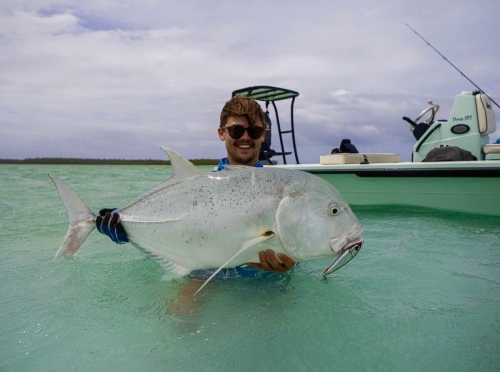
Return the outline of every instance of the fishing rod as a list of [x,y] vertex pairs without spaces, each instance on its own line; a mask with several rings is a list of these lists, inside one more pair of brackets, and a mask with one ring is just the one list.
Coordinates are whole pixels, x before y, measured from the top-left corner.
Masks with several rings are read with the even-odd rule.
[[446,61],[453,67],[464,77],[471,83],[482,93],[486,95],[496,106],[500,108],[500,106],[490,97],[478,86],[471,80],[461,71],[454,65],[442,54],[435,48],[425,39],[416,31],[410,26],[406,23],[404,24],[408,27],[418,36],[428,45],[434,50]]

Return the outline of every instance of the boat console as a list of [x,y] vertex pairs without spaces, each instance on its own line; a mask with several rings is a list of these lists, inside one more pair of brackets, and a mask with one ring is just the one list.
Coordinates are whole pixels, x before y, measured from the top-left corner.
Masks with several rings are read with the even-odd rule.
[[[430,106],[423,111],[414,122],[405,117],[403,119],[409,122],[417,140],[413,148],[412,162],[422,162],[430,151],[437,147],[455,146],[468,151],[478,160],[500,160],[500,144],[489,144],[489,134],[494,133],[496,128],[495,114],[493,110],[491,101],[487,95],[477,91],[475,92],[463,92],[457,95],[448,120],[433,121],[435,115],[439,106],[429,102]],[[428,111],[432,111],[432,116],[425,123],[415,124]]]

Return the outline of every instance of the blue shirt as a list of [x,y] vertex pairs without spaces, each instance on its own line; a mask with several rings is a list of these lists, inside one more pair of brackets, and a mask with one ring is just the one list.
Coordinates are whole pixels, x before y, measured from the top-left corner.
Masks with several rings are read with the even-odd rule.
[[[225,158],[221,158],[218,164],[217,171],[223,171],[225,165],[229,165],[229,162],[227,157],[223,157]],[[260,161],[259,161],[253,166],[256,167],[263,167],[263,163]]]

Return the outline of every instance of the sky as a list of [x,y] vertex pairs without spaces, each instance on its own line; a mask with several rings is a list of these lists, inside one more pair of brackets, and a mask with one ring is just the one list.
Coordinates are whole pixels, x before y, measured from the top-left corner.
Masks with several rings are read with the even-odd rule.
[[[300,92],[294,103],[295,133],[300,163],[318,163],[320,154],[327,154],[347,137],[361,152],[400,153],[403,160],[409,160],[415,140],[402,116],[416,118],[430,99],[441,106],[437,119],[447,119],[456,94],[477,89],[405,25],[406,22],[494,100],[500,103],[500,0],[459,1],[453,0],[365,0],[349,1],[327,0],[231,0],[136,1],[126,0],[0,0],[0,159],[47,157],[129,159],[167,159],[160,146],[170,147],[189,159],[219,158],[225,155],[225,149],[217,134],[221,109],[234,90],[257,85],[275,86]],[[290,100],[277,103],[283,131],[290,125]],[[500,110],[495,106],[498,130],[490,136],[490,143],[500,137]],[[272,149],[280,151],[278,138],[275,134]],[[290,148],[288,135],[285,142]]]

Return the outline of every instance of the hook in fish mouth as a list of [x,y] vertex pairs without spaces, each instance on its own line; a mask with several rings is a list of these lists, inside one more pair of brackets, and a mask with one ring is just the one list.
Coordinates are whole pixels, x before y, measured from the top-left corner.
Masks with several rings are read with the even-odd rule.
[[355,257],[361,248],[363,242],[363,238],[357,238],[347,243],[343,250],[342,254],[335,260],[333,264],[326,268],[323,274],[324,278],[328,275],[335,271],[336,271],[342,267]]

